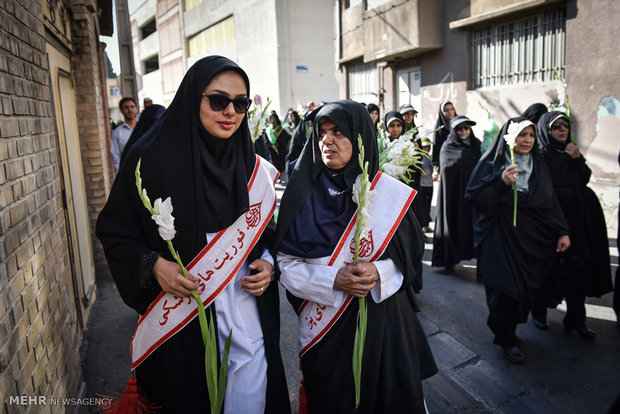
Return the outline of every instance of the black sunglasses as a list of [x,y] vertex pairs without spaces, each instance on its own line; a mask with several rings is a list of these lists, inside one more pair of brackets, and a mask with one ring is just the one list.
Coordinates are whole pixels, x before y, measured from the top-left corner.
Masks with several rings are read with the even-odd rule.
[[457,132],[461,130],[470,130],[470,126],[466,125],[462,125],[464,126],[458,126],[455,128],[455,132],[456,130]]
[[252,102],[252,100],[246,97],[237,97],[231,100],[228,96],[220,94],[208,94],[202,93],[201,95],[208,98],[211,109],[218,112],[223,111],[229,104],[231,102],[233,103],[233,107],[236,113],[240,114],[244,114],[249,108]]
[[551,124],[551,129],[560,129],[560,127],[562,127],[568,129],[569,129],[570,125],[568,122],[556,121]]

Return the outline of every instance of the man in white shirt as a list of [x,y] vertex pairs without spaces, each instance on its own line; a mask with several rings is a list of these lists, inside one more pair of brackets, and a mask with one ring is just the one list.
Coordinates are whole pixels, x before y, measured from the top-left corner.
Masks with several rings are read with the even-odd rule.
[[129,97],[125,97],[120,100],[119,107],[124,118],[124,122],[115,128],[112,132],[110,146],[110,150],[115,171],[116,173],[118,171],[121,154],[137,122],[138,116],[138,109],[135,100]]

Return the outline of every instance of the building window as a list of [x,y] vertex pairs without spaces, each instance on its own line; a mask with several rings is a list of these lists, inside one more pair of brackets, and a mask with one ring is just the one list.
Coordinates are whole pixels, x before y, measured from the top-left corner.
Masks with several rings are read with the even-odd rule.
[[564,78],[566,39],[566,13],[564,8],[532,16],[505,24],[497,25],[474,31],[472,39],[473,75],[472,83],[474,88],[489,86],[506,85],[554,80],[553,68]]
[[155,56],[151,58],[144,61],[144,69],[143,73],[146,74],[158,70],[159,68],[158,56]]
[[185,9],[186,11],[202,3],[205,0],[185,0]]
[[384,4],[389,2],[391,0],[367,0],[366,10],[370,10]]
[[205,54],[209,51],[227,43],[235,40],[234,18],[232,16],[206,29],[189,39],[188,45],[189,47],[189,56],[191,57]]
[[119,87],[117,86],[110,86],[109,89],[109,95],[112,96],[121,96]]
[[378,93],[379,88],[378,83],[377,67],[375,63],[365,63],[361,62],[348,65],[348,80],[349,98],[354,101],[367,103],[379,103]]
[[140,31],[141,39],[145,39],[153,33],[157,31],[156,24],[156,20],[152,19],[144,25],[140,27]]

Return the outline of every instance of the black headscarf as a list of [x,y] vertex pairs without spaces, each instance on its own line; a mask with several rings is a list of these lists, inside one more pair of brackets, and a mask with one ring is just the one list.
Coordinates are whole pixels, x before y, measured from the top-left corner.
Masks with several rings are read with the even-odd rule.
[[366,106],[366,107],[369,114],[375,111],[377,112],[378,116],[377,120],[378,121],[374,122],[375,130],[376,132],[377,128],[377,124],[379,123],[380,119],[380,109],[377,104],[371,103]]
[[523,112],[521,116],[531,121],[536,124],[537,124],[539,120],[543,114],[547,113],[548,109],[544,104],[540,103],[536,103],[531,105]]
[[[362,105],[353,101],[337,101],[323,106],[318,112],[313,112],[313,130],[310,138],[305,144],[283,197],[278,217],[277,246],[282,242],[282,251],[304,257],[322,257],[330,254],[356,209],[352,199],[352,187],[357,177],[361,172],[358,161],[358,147],[357,136],[361,134],[365,152],[365,160],[369,162],[369,175],[371,180],[378,170],[378,148],[369,113]],[[320,121],[324,119],[330,119],[350,141],[352,146],[352,156],[348,164],[340,170],[335,171],[328,168],[323,163],[319,146]],[[283,242],[284,237],[288,232],[287,240]]]
[[[174,244],[184,262],[188,263],[204,246],[206,233],[216,232],[230,226],[249,206],[247,184],[252,173],[256,160],[246,116],[236,132],[229,139],[218,139],[207,132],[200,121],[199,114],[203,91],[215,76],[225,71],[233,71],[239,74],[245,82],[249,94],[249,80],[244,71],[234,62],[222,56],[210,56],[199,60],[189,69],[179,87],[174,99],[163,116],[129,151],[116,179],[108,200],[98,219],[97,232],[108,253],[114,254],[114,247],[133,237],[140,237],[152,251],[166,252],[167,248],[157,233],[156,227],[145,208],[141,204],[135,185],[134,173],[138,160],[142,159],[141,172],[143,183],[152,202],[157,198],[171,197],[177,233]],[[124,273],[130,269],[119,269]]]
[[129,150],[135,143],[141,137],[148,131],[163,114],[166,108],[164,106],[156,104],[151,104],[144,109],[123,150],[120,159],[120,164],[122,164]]
[[[292,128],[295,128],[300,124],[301,120],[301,119],[297,111],[293,110],[290,110],[288,114],[293,116],[293,120],[291,124],[292,124]],[[289,122],[290,124],[290,119],[286,122]]]
[[551,135],[550,123],[560,118],[564,118],[569,123],[569,117],[561,111],[552,111],[543,114],[540,118],[537,128],[537,139],[538,148],[545,158],[553,159],[559,154],[563,153],[569,141],[568,139],[564,142],[560,142],[554,139]]
[[386,131],[391,141],[399,137],[394,138],[394,137],[389,136],[388,129],[389,124],[388,126],[390,120],[396,119],[400,122],[403,129],[402,128],[401,136],[405,131],[405,122],[403,116],[397,111],[390,111],[385,114],[384,118],[384,122],[382,128]]
[[[283,252],[302,257],[323,257],[332,253],[338,240],[355,211],[356,205],[351,201],[353,183],[361,171],[358,160],[359,151],[356,137],[361,136],[370,180],[377,174],[379,167],[377,140],[372,121],[366,108],[360,104],[349,100],[343,100],[324,105],[319,112],[315,114],[312,137],[307,141],[282,199],[276,233],[275,249],[282,247]],[[387,248],[386,252],[407,279],[405,285],[414,288],[417,292],[421,287],[421,258],[424,248],[422,234],[412,208],[409,208],[396,233]],[[344,168],[338,171],[329,170],[322,161],[319,146],[319,137],[320,123],[322,119],[330,119],[351,142],[353,148],[351,160]],[[321,230],[323,223],[318,221],[317,216],[324,220],[332,220],[333,227],[328,234]],[[334,200],[333,206],[320,205],[316,200]],[[319,237],[311,241],[302,238],[311,232]]]
[[[448,104],[451,104],[455,109],[455,117],[457,116],[456,109],[451,101],[445,101],[440,104],[438,113],[438,117],[436,121],[433,146],[432,157],[433,166],[440,167],[440,151],[443,144],[447,138],[451,130],[450,125],[450,121],[445,116],[443,112],[444,107]],[[437,129],[443,126],[444,127],[438,130]]]

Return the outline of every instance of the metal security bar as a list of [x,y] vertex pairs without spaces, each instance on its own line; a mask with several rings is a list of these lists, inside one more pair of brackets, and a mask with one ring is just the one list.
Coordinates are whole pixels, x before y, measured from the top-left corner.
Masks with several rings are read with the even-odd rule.
[[566,35],[566,14],[565,9],[558,9],[508,23],[497,25],[474,31],[472,38],[472,60],[473,88],[547,81],[554,79],[553,68],[564,78]]

